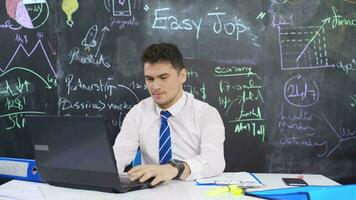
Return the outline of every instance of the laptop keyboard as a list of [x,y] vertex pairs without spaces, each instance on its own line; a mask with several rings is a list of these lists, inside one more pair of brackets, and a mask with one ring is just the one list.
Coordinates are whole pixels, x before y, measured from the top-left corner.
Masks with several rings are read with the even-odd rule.
[[[131,186],[135,186],[140,185],[147,184],[148,181],[147,181],[143,183],[138,180],[132,181],[130,180],[130,176],[126,173],[124,174],[120,174],[119,176],[121,185],[126,185],[130,187]],[[149,180],[149,182],[151,181],[153,180]]]
[[120,178],[120,182],[121,184],[130,185],[132,181],[130,180],[129,175],[125,174],[120,174],[119,177]]
[[121,174],[119,175],[120,183],[121,187],[120,187],[122,191],[130,191],[134,190],[150,188],[152,187],[150,183],[153,179],[153,178],[150,179],[144,182],[140,182],[139,180],[131,181],[128,174]]

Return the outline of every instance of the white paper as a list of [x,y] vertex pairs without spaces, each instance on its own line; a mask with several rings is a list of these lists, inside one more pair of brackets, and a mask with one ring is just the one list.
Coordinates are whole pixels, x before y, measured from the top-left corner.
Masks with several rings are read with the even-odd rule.
[[215,177],[202,179],[198,179],[196,180],[197,184],[206,185],[212,184],[212,185],[216,184],[217,185],[231,185],[229,184],[245,187],[256,187],[263,186],[263,184],[256,178],[250,173],[246,172],[239,172],[235,173],[224,173],[223,175]]
[[[41,191],[40,187],[36,184],[40,184],[38,183],[34,184],[36,183],[21,181],[16,181],[19,185],[19,187],[6,187],[2,186],[0,189],[0,200],[4,199],[5,200],[9,199],[14,200],[46,200],[46,199]],[[6,186],[11,183],[11,182],[3,184]]]

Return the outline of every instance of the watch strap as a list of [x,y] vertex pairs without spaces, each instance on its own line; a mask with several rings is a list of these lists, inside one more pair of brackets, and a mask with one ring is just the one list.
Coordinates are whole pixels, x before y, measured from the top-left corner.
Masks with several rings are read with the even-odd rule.
[[178,169],[178,175],[177,173],[176,177],[173,178],[173,180],[175,180],[179,179],[182,174],[183,174],[185,167],[184,162],[176,159],[173,159],[168,162],[171,166],[172,166]]

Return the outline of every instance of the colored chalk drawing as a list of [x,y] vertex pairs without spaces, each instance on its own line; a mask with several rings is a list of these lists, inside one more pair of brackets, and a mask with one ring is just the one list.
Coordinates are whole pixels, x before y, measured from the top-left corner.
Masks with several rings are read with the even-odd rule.
[[35,29],[42,26],[47,20],[49,15],[49,7],[46,1],[47,0],[6,0],[6,8],[8,16],[13,19],[19,24],[24,27],[30,29]]
[[65,13],[67,17],[66,24],[71,27],[74,25],[74,21],[72,19],[72,14],[78,9],[79,5],[77,0],[63,0],[62,4],[62,8]]

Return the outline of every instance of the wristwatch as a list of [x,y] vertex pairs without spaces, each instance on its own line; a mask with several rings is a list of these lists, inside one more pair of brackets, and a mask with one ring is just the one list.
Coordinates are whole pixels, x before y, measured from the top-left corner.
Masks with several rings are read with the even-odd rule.
[[178,173],[177,176],[172,179],[176,180],[179,179],[183,172],[185,168],[184,162],[176,159],[173,159],[168,162],[171,166],[172,166],[178,169]]

